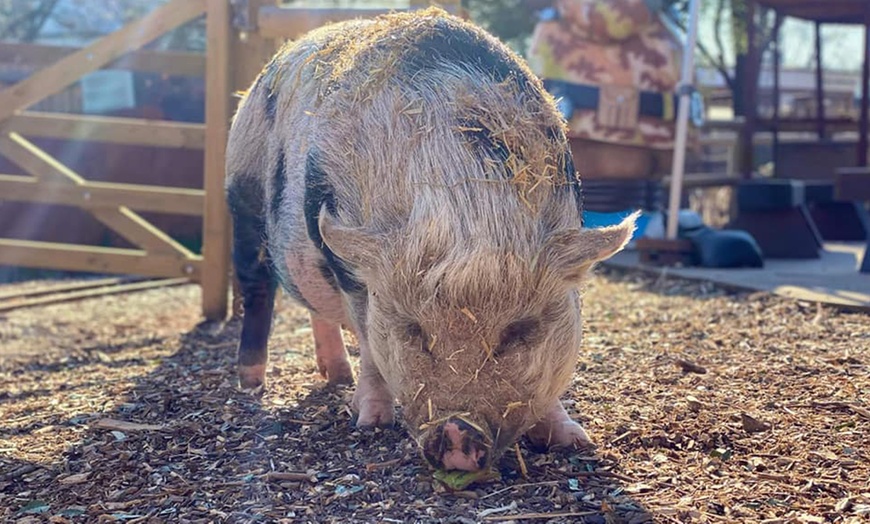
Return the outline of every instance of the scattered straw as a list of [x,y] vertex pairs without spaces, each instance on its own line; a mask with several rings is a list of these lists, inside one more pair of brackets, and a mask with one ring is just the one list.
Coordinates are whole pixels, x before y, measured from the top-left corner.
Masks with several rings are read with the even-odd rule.
[[522,477],[526,479],[528,478],[528,469],[524,460],[518,444],[514,444],[514,448]]

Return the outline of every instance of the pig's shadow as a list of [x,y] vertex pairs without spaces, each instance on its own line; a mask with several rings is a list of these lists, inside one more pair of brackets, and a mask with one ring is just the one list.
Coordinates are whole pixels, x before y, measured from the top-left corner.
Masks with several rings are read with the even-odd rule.
[[[401,407],[396,409],[396,423],[390,428],[356,428],[349,406],[354,387],[332,387],[321,384],[311,386],[298,402],[276,412],[274,418],[283,430],[281,438],[294,444],[287,451],[295,459],[297,469],[316,472],[326,482],[339,482],[336,492],[343,504],[357,505],[356,518],[414,520],[445,519],[449,522],[471,518],[479,522],[486,515],[502,516],[526,514],[552,515],[548,522],[643,522],[653,519],[642,504],[628,495],[626,483],[632,480],[618,473],[618,464],[590,453],[565,451],[541,452],[523,438],[518,448],[509,450],[498,462],[499,479],[471,485],[461,492],[453,493],[436,481],[413,440],[404,428]],[[405,510],[384,512],[382,508],[367,514],[363,508],[377,506],[378,501],[387,501]],[[423,507],[418,511],[409,513],[409,509],[419,506],[422,500]],[[343,488],[342,479],[350,486]]]
[[[108,410],[88,416],[57,416],[43,423],[77,428],[76,437],[57,458],[38,463],[0,457],[0,464],[8,474],[0,475],[0,502],[15,516],[31,498],[51,505],[45,516],[54,516],[66,508],[87,508],[80,518],[91,519],[126,508],[123,512],[150,518],[207,518],[237,522],[272,521],[293,515],[316,521],[356,521],[479,522],[489,509],[491,515],[548,514],[548,522],[643,522],[652,519],[640,503],[627,497],[620,479],[595,473],[596,468],[613,466],[566,453],[539,454],[521,446],[525,475],[515,452],[510,452],[500,461],[501,480],[475,485],[460,493],[448,493],[432,476],[416,446],[401,425],[401,410],[393,429],[356,429],[348,406],[354,387],[335,388],[317,380],[302,384],[297,373],[271,375],[266,390],[258,395],[237,390],[235,361],[240,322],[234,319],[218,329],[204,325],[177,338],[178,349],[118,398]],[[104,418],[163,426],[163,431],[98,428],[96,420]],[[39,443],[33,426],[15,428],[14,434]],[[71,488],[57,479],[79,474],[85,476]],[[283,350],[272,349],[272,359],[281,360]]]

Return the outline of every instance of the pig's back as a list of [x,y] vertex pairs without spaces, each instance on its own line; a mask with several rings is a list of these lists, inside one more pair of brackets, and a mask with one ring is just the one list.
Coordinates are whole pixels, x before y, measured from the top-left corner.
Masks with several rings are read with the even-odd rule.
[[[540,81],[514,52],[483,30],[434,8],[421,13],[392,15],[356,27],[352,40],[334,40],[313,56],[308,65],[317,71],[311,110],[314,118],[304,160],[308,167],[306,185],[327,188],[327,199],[345,224],[385,230],[405,221],[418,209],[428,206],[464,208],[468,213],[488,213],[493,220],[493,211],[509,214],[531,206],[550,207],[570,221],[579,219],[579,190],[567,146],[564,123]],[[468,180],[510,180],[511,184],[462,184]],[[570,203],[567,211],[558,208]]]
[[[228,154],[229,172],[254,177],[263,194],[262,209],[272,258],[287,280],[308,279],[306,274],[321,267],[325,257],[341,288],[353,291],[355,284],[321,243],[316,216],[323,205],[345,225],[388,231],[414,220],[449,220],[473,238],[500,237],[505,226],[528,238],[543,219],[552,225],[579,222],[579,192],[564,133],[564,123],[540,82],[511,50],[478,28],[433,8],[425,11],[325,26],[286,46],[268,64],[244,99],[234,122]],[[471,181],[508,183],[465,183]]]

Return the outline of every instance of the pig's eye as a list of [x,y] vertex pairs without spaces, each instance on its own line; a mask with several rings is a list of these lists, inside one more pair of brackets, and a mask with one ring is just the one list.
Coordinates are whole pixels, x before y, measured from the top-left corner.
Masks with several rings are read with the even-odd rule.
[[430,338],[420,325],[416,323],[411,323],[406,328],[406,335],[410,343],[419,343],[422,350],[428,353],[431,352],[431,342]]
[[539,336],[539,322],[533,319],[524,319],[513,323],[507,326],[502,332],[499,345],[495,352],[496,355],[502,355],[515,349],[520,347],[533,345]]

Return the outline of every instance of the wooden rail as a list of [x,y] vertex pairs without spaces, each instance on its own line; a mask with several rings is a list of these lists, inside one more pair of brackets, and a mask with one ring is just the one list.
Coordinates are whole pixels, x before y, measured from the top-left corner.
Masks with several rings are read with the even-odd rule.
[[150,280],[114,278],[87,281],[48,287],[11,294],[0,295],[0,313],[20,309],[82,300],[116,294],[127,293],[159,288],[182,285],[189,283],[188,278],[177,278]]
[[[389,9],[355,8],[321,8],[264,6],[259,9],[257,21],[258,31],[260,35],[266,38],[287,39],[293,39],[314,28],[330,23],[362,18],[371,18],[391,12],[404,12],[426,5],[418,3],[416,7]],[[461,13],[458,4],[445,3],[443,9],[454,14]]]
[[[106,64],[102,67],[145,72],[152,72],[174,76],[183,76],[202,77],[205,72],[205,55],[200,53],[139,50],[132,52]],[[1,43],[0,48],[0,63],[24,66],[28,68],[41,68],[52,64],[77,52],[80,48],[19,43]]]
[[228,311],[230,271],[229,257],[230,249],[230,226],[229,213],[223,196],[225,173],[224,161],[231,114],[231,102],[230,51],[232,34],[229,2],[223,1],[210,1],[208,8],[207,41],[208,55],[206,73],[206,142],[204,183],[206,194],[216,196],[205,200],[203,235],[203,277],[207,284],[202,289],[204,316],[209,319],[222,319]]
[[12,266],[25,265],[29,267],[98,273],[132,274],[146,276],[163,277],[169,274],[187,276],[194,282],[200,282],[200,273],[201,257],[195,255],[186,261],[174,256],[150,254],[144,250],[99,247],[70,244],[8,239],[0,239],[0,264]]
[[174,188],[146,185],[85,181],[73,185],[60,183],[42,182],[32,177],[13,175],[0,175],[0,193],[3,199],[14,201],[25,201],[49,204],[57,204],[81,207],[86,209],[123,206],[141,211],[194,216],[202,216],[205,192],[200,189]]
[[121,144],[130,144],[183,149],[203,149],[205,144],[205,125],[201,124],[180,123],[131,118],[83,116],[41,112],[21,112],[10,117],[0,124],[0,134],[6,134],[13,131],[21,135],[50,138],[96,141]]

